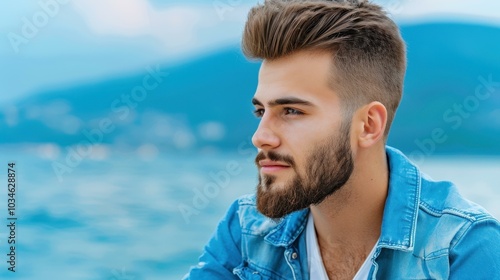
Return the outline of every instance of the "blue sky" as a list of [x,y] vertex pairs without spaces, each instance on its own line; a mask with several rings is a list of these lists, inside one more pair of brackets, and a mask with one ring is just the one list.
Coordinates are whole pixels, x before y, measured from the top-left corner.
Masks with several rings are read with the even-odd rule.
[[[4,8],[0,12],[0,32],[2,36],[0,43],[0,80],[3,90],[0,96],[0,104],[25,97],[44,90],[138,71],[145,66],[159,62],[176,64],[188,59],[205,54],[226,46],[238,44],[248,9],[259,1],[227,0],[168,1],[154,0],[34,0],[32,1],[10,1],[3,4]],[[376,2],[384,6],[399,24],[410,24],[429,21],[465,21],[497,26],[500,28],[500,1],[494,0],[465,1],[461,0],[380,0]]]

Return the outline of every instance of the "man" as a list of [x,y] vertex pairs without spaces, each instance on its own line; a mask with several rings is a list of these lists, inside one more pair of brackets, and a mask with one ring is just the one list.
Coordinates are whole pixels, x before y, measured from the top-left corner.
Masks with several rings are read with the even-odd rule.
[[405,46],[397,27],[378,6],[364,1],[331,1],[269,0],[251,9],[244,31],[242,47],[247,57],[263,59],[258,85],[253,101],[256,116],[261,120],[252,140],[259,151],[256,160],[260,176],[256,196],[245,196],[235,201],[219,224],[214,235],[205,248],[199,262],[185,278],[194,279],[500,279],[500,223],[479,206],[462,198],[453,183],[433,181],[427,177],[399,151],[385,145],[390,126],[401,98],[406,64]]

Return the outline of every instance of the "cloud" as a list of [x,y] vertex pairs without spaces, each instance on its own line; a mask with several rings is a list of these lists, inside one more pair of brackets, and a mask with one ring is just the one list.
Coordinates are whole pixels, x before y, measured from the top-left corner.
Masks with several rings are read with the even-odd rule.
[[89,28],[97,34],[106,35],[111,35],[134,36],[139,35],[150,26],[149,14],[152,10],[147,1],[143,0],[129,0],[125,1],[117,0],[73,0],[73,4],[75,8],[80,14],[87,24]]
[[[75,10],[79,13],[92,33],[101,35],[129,37],[146,37],[155,39],[161,44],[165,55],[174,56],[181,54],[196,54],[207,48],[215,48],[225,44],[238,42],[249,8],[259,1],[209,1],[205,4],[180,2],[173,1],[170,5],[162,8],[155,7],[147,0],[73,0]],[[477,22],[496,25],[500,25],[500,1],[484,0],[472,1],[454,0],[380,0],[376,2],[384,6],[398,22],[403,23],[425,22],[431,20],[453,20]]]
[[500,26],[500,1],[494,0],[479,0],[475,1],[455,0],[441,0],[437,1],[433,0],[387,0],[385,1],[376,1],[385,7],[398,22],[407,23],[415,23],[439,20],[440,21],[447,20],[466,21]]
[[221,10],[212,5],[208,5],[176,4],[160,9],[153,6],[146,0],[129,0],[125,2],[120,0],[73,0],[75,10],[82,18],[91,32],[98,35],[111,36],[152,38],[161,43],[166,54],[172,56],[179,54],[196,53],[208,47],[219,47],[230,41],[237,41],[240,33],[236,28],[242,28],[248,7],[244,5],[228,6],[222,11],[225,17],[221,19]]
[[208,19],[204,16],[203,9],[199,9],[179,6],[180,7],[174,7],[151,14],[151,18],[155,25],[150,27],[149,34],[160,40],[168,47],[179,50],[190,44],[195,44],[197,35],[200,30],[203,29],[203,25]]
[[[181,0],[70,0],[67,5],[62,5],[59,13],[38,33],[37,37],[21,47],[21,52],[16,55],[7,40],[0,41],[0,58],[8,67],[0,68],[0,80],[9,95],[0,95],[0,104],[5,101],[23,97],[47,88],[95,79],[131,72],[153,62],[167,61],[173,64],[215,51],[221,48],[238,44],[249,8],[262,0],[212,0],[208,1],[198,0],[185,1]],[[374,0],[388,9],[399,24],[411,24],[433,21],[454,20],[500,26],[500,0],[438,0]],[[44,11],[41,4],[56,0],[42,0],[38,1],[7,1],[0,13],[0,31],[21,33],[24,23],[24,17],[31,21],[35,15]],[[10,123],[15,124],[15,117]],[[67,66],[72,64],[71,71]]]

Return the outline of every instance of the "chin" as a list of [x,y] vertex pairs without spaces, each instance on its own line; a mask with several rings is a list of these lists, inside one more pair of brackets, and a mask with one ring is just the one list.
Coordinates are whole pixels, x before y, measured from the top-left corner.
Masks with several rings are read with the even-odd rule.
[[283,190],[285,189],[287,184],[286,185],[287,180],[283,178],[278,178],[274,176],[272,176],[272,182],[269,182],[269,176],[266,175],[262,176],[261,177],[262,181],[265,182],[267,181],[268,182],[262,185],[262,190],[266,191],[276,191]]

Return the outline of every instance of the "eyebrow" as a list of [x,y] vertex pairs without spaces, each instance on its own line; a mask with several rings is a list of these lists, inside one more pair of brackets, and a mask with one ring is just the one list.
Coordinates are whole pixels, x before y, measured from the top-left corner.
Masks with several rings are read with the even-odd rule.
[[[272,107],[280,105],[284,105],[297,104],[309,106],[313,106],[315,105],[310,102],[296,97],[283,97],[285,98],[281,98],[270,101],[268,103],[269,106]],[[255,105],[263,106],[262,102],[255,98],[252,99],[252,104]]]

